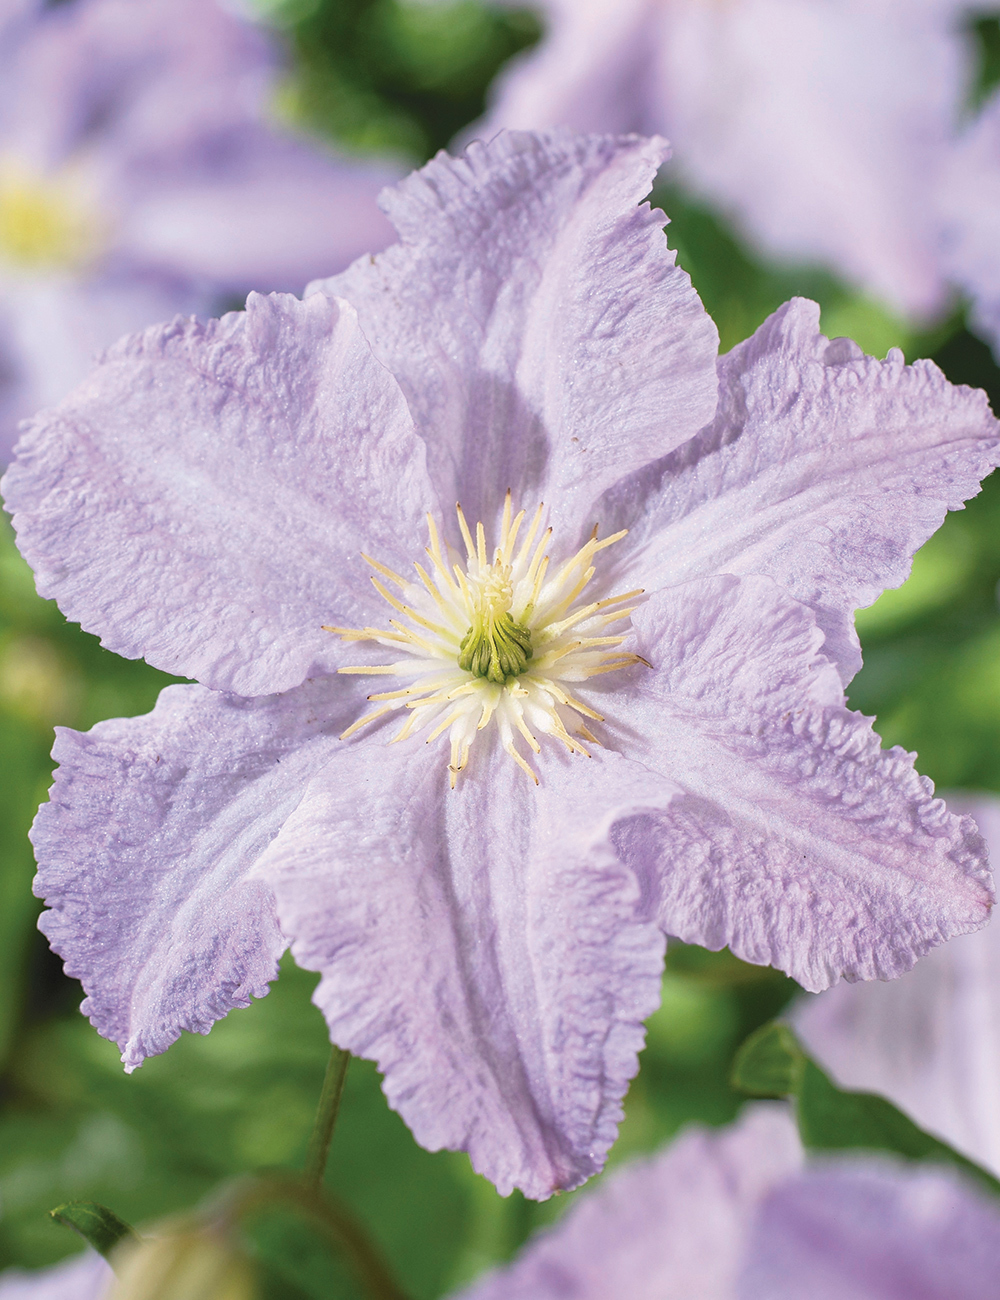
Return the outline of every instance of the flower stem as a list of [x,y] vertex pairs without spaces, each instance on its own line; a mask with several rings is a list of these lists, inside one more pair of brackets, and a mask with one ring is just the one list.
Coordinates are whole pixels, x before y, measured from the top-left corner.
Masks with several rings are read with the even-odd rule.
[[332,1248],[346,1263],[370,1300],[409,1300],[408,1295],[395,1282],[377,1247],[346,1205],[330,1193],[308,1185],[299,1177],[275,1173],[243,1180],[230,1185],[217,1203],[214,1221],[224,1233],[232,1232],[261,1210],[283,1205],[296,1211],[319,1228]]
[[332,1137],[339,1110],[350,1054],[334,1045],[327,1065],[314,1124],[308,1146],[303,1180],[311,1187],[317,1189],[321,1186],[327,1162]]
[[372,1300],[408,1300],[407,1294],[399,1288],[364,1229],[360,1226],[342,1203],[327,1193],[309,1206],[318,1224],[325,1230],[332,1243],[346,1259]]

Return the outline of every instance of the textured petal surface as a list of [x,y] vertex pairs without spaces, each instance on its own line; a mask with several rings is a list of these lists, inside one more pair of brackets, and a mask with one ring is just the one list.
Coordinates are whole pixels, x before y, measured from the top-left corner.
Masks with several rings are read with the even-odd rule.
[[951,132],[960,114],[968,76],[959,0],[729,0],[721,4],[692,0],[648,0],[643,4],[613,0],[551,0],[541,6],[550,31],[538,50],[510,67],[482,130],[560,125],[587,130],[634,130],[666,134],[675,150],[677,173],[712,202],[733,215],[753,239],[778,257],[821,261],[906,313],[929,314],[941,305],[943,290],[936,191],[944,173]]
[[647,193],[663,153],[662,141],[512,133],[471,147],[460,159],[441,154],[383,199],[403,242],[318,287],[352,301],[377,354],[399,380],[428,449],[431,471],[443,500],[460,499],[470,517],[492,524],[507,488],[527,507],[544,496],[556,522],[580,528],[596,495],[626,472],[683,443],[715,413],[715,328],[663,239],[663,216],[638,203]]
[[60,729],[54,753],[59,764],[50,802],[41,806],[32,834],[40,869],[35,888],[50,906],[39,925],[89,994],[82,1008],[103,1035],[119,1042],[127,1068],[165,1049],[185,1029],[206,1033],[215,1019],[265,993],[285,946],[268,886],[248,873],[298,802],[309,776],[325,760],[361,696],[340,677],[312,681],[284,696],[248,700],[191,686],[168,687],[149,716],[102,722],[86,734]]
[[607,835],[612,818],[670,798],[663,782],[618,756],[551,758],[538,789],[485,735],[455,790],[449,790],[443,758],[414,738],[387,749],[378,735],[348,748],[317,778],[258,867],[275,890],[280,921],[299,965],[324,973],[315,996],[336,1043],[380,1064],[386,1095],[423,1146],[467,1149],[474,1165],[505,1194],[515,1185],[536,1199],[578,1184],[598,1170],[616,1135],[624,1090],[636,1070],[644,1020],[659,1004],[664,937],[649,919],[634,873],[615,858]]
[[345,649],[322,625],[363,625],[379,603],[358,553],[366,549],[397,569],[409,566],[425,544],[424,510],[436,507],[424,467],[423,449],[396,383],[372,355],[351,308],[316,295],[304,304],[291,297],[250,295],[247,311],[207,325],[181,320],[123,341],[64,404],[39,418],[19,446],[19,458],[2,483],[23,553],[35,569],[39,590],[121,655],[146,658],[158,667],[248,695],[283,691],[343,660]]
[[857,1300],[993,1300],[1000,1266],[1000,1212],[998,1205],[948,1171],[872,1161],[813,1168],[779,1186],[765,1201],[747,1249],[747,1267],[736,1289],[736,1300]]
[[655,665],[609,699],[603,711],[628,720],[624,752],[684,790],[664,812],[647,812],[615,824],[611,840],[658,900],[658,914],[667,933],[716,950],[726,944],[747,961],[778,966],[810,990],[822,989],[839,979],[891,978],[910,968],[921,954],[951,936],[980,928],[988,919],[993,891],[984,847],[972,819],[952,816],[902,750],[882,750],[868,720],[844,709],[832,666],[817,652],[820,639],[809,611],[767,579],[721,577],[658,593],[633,616],[639,650]]
[[[1000,929],[994,921],[977,934],[959,937],[932,952],[899,980],[842,986],[798,1002],[792,1018],[804,1043],[844,1086],[882,1093],[922,1125],[1000,1174]],[[1000,842],[1000,801],[949,796],[949,807],[973,814],[993,851]]]
[[0,1300],[104,1300],[109,1294],[114,1278],[111,1269],[98,1254],[89,1252],[47,1269],[31,1272],[18,1269],[9,1269],[0,1274]]
[[748,1230],[762,1197],[776,1184],[797,1171],[802,1158],[793,1122],[782,1107],[763,1105],[750,1108],[736,1126],[719,1132],[690,1131],[652,1159],[635,1161],[608,1177],[600,1188],[581,1199],[558,1225],[536,1238],[512,1266],[490,1275],[460,1295],[462,1300],[632,1300],[731,1300]]
[[788,303],[765,322],[752,337],[720,360],[720,406],[715,421],[686,447],[615,486],[600,509],[602,532],[629,526],[630,572],[647,589],[708,573],[766,573],[815,610],[827,637],[826,651],[838,660],[846,683],[861,663],[852,612],[873,602],[884,588],[899,585],[908,576],[913,552],[940,526],[945,514],[979,491],[979,481],[1000,459],[1000,429],[981,391],[950,385],[931,361],[905,366],[898,351],[883,362],[865,356],[847,339],[828,340],[819,332],[819,307],[801,298]]

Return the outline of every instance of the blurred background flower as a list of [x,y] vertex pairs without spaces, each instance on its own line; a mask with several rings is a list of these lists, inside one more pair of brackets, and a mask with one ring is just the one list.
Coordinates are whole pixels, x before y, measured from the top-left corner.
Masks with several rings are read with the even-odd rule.
[[278,122],[272,102],[279,52],[265,34],[225,12],[211,0],[72,0],[8,21],[0,31],[0,460],[10,450],[18,420],[62,397],[86,372],[95,352],[121,335],[178,312],[215,311],[230,301],[238,304],[250,289],[300,289],[309,277],[343,267],[358,254],[386,243],[391,231],[375,204],[376,194],[395,168],[335,158],[332,150]]
[[[791,1017],[802,1042],[844,1087],[873,1091],[887,1097],[924,1127],[996,1173],[1000,1171],[1000,925],[994,919],[986,928],[939,947],[902,979],[885,983],[840,985],[821,996],[803,996],[795,1006]],[[1000,799],[949,794],[948,807],[974,816],[988,843],[994,865],[1000,857]]]
[[[994,145],[960,146],[965,163],[956,168],[954,156],[984,93],[976,14],[964,0],[729,0],[722,4],[685,0],[542,0],[549,30],[540,47],[501,76],[482,129],[568,125],[580,130],[609,129],[664,133],[674,145],[675,159],[665,172],[726,214],[761,251],[784,261],[806,260],[828,269],[906,321],[927,326],[948,304],[948,242],[958,243],[959,278],[975,297],[987,268],[960,248],[981,241],[983,220],[1000,173],[1000,153]],[[969,172],[965,205],[951,202],[955,185]]]
[[[135,1223],[188,1208],[220,1180],[251,1167],[301,1162],[329,1048],[323,1019],[309,999],[316,980],[289,962],[268,998],[227,1018],[206,1038],[189,1035],[127,1079],[115,1051],[77,1014],[81,993],[36,933],[28,826],[49,782],[52,724],[87,728],[102,718],[148,711],[168,677],[140,663],[116,659],[38,598],[5,526],[0,543],[0,1192],[0,1267],[36,1268],[54,1263],[80,1246],[46,1211],[71,1197],[101,1200]],[[264,34],[238,25],[250,83],[207,46],[197,56],[207,82],[177,105],[151,86],[138,100],[182,116],[149,132],[126,112],[121,138],[141,134],[134,193],[161,194],[141,163],[179,141],[270,137],[340,173],[324,151],[366,159],[378,175],[419,162],[484,116],[497,73],[558,31],[550,7],[445,0],[243,0],[239,12],[262,20]],[[850,687],[851,704],[877,716],[884,739],[919,751],[919,768],[943,787],[1000,791],[1000,487],[994,477],[965,511],[954,514],[917,556],[911,580],[858,617],[866,665]],[[366,1222],[413,1298],[430,1300],[468,1284],[485,1266],[512,1259],[534,1228],[562,1217],[581,1192],[534,1206],[516,1194],[503,1201],[460,1154],[421,1151],[385,1103],[372,1065],[352,1062],[327,1180]],[[909,359],[932,356],[953,382],[984,386],[1000,408],[1000,374],[989,352],[986,307],[967,318],[964,302],[945,297],[938,316],[910,320],[819,253],[774,256],[722,196],[711,199],[678,171],[655,195],[672,219],[666,234],[721,330],[724,351],[745,337],[791,294],[804,293],[820,302],[825,333],[849,335],[878,356],[898,344]],[[734,1051],[749,1032],[787,1005],[797,986],[771,970],[743,965],[728,954],[670,945],[661,1008],[648,1023],[647,1044],[610,1165],[659,1146],[686,1123],[728,1124],[744,1102],[727,1081]],[[280,264],[246,284],[230,260],[221,274],[146,234],[136,244],[110,242],[87,283],[114,285],[119,266],[140,267],[135,314],[111,329],[137,328],[176,310],[214,310],[248,288],[299,287],[290,259],[297,237],[291,224],[274,246]],[[7,77],[0,78],[0,153],[25,153],[27,139],[69,140],[78,120],[51,91],[91,85],[92,56],[63,47],[68,70],[36,73],[7,117]],[[269,1224],[253,1237],[265,1297],[298,1300],[356,1294],[331,1272],[330,1258],[287,1224]],[[1000,15],[995,5],[951,6],[966,99],[965,122],[985,124],[1000,102]],[[0,41],[18,31],[27,51],[45,31],[81,22],[84,0],[49,4],[0,1]],[[72,381],[28,373],[23,352],[3,343],[0,380],[10,422]],[[105,204],[134,191],[123,151],[102,138],[83,152],[106,163]],[[44,272],[92,329],[110,289],[95,290],[95,308],[66,271]],[[32,315],[56,365],[73,311],[57,307],[54,326]],[[192,213],[211,211],[211,149],[192,186]],[[368,236],[300,272],[303,282],[379,242]],[[996,204],[978,209],[986,254],[1000,248]],[[972,293],[953,233],[945,278]],[[47,179],[70,157],[57,151],[27,155]],[[836,78],[824,84],[832,124],[848,87]],[[898,26],[933,18],[922,4],[895,7]],[[196,135],[196,105],[206,105],[222,135]],[[878,100],[869,126],[890,134],[901,127]],[[144,232],[142,200],[112,229]],[[199,32],[215,0],[187,1],[173,12],[195,11]],[[249,180],[244,188],[229,210],[252,221]],[[75,349],[82,366],[106,335]],[[87,9],[119,12],[124,0],[99,0]],[[163,38],[165,62],[185,38]],[[0,340],[13,334],[0,307]],[[212,21],[230,26],[237,5]],[[32,399],[29,384],[52,385]],[[130,45],[121,23],[112,35]]]

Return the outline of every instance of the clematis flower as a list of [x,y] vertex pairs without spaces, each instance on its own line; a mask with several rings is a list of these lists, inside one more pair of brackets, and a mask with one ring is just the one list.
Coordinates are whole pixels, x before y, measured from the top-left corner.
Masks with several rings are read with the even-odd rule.
[[611,1175],[600,1188],[582,1197],[559,1224],[530,1243],[513,1264],[486,1277],[454,1300],[596,1300],[626,1295],[635,1300],[792,1300],[807,1296],[820,1300],[887,1300],[919,1296],[931,1300],[986,1300],[994,1295],[1000,1258],[1000,1211],[949,1172],[874,1159],[828,1160],[804,1167],[793,1124],[786,1112],[755,1106],[730,1131],[690,1131],[652,1159],[634,1162]]
[[882,750],[868,720],[845,709],[842,684],[860,664],[852,610],[905,578],[913,552],[998,460],[997,426],[982,394],[949,385],[932,363],[866,359],[852,343],[821,336],[815,304],[792,301],[717,365],[715,329],[662,237],[663,214],[639,205],[666,151],[660,141],[510,133],[455,160],[442,154],[383,199],[401,242],[298,298],[251,295],[245,311],[206,325],[181,319],[116,344],[81,388],[27,432],[3,488],[40,590],[115,650],[198,680],[166,689],[152,714],[58,734],[56,784],[34,827],[46,935],[89,993],[83,1008],[130,1068],[265,991],[284,947],[322,977],[315,996],[337,1044],[379,1063],[387,1096],[425,1146],[463,1148],[504,1193],[516,1185],[535,1198],[578,1184],[603,1165],[659,987],[666,934],[780,967],[808,987],[900,974],[933,945],[985,922],[993,893],[975,823],[948,813],[902,750]]
[[111,1269],[99,1255],[90,1250],[52,1267],[32,1272],[19,1269],[9,1269],[0,1274],[0,1300],[106,1300],[112,1288],[114,1277]]
[[[799,1002],[793,1016],[796,1029],[811,1052],[832,1071],[843,1086],[882,1093],[915,1118],[917,1122],[997,1173],[1000,1167],[1000,930],[993,924],[976,934],[961,937],[932,952],[902,979],[889,984],[845,985]],[[1000,801],[986,796],[962,796],[950,800],[952,806],[973,815],[995,853],[1000,841]]]
[[0,0],[0,40],[5,40],[9,38],[16,32],[19,25],[27,19],[36,14],[44,0]]
[[728,0],[720,5],[697,0],[546,0],[538,5],[549,29],[541,45],[502,74],[483,130],[561,125],[581,130],[634,130],[666,134],[677,152],[673,170],[691,189],[728,214],[751,240],[773,257],[820,262],[909,317],[928,318],[941,308],[947,295],[938,197],[971,73],[960,0]]
[[217,8],[213,0],[76,0],[56,6],[9,5],[0,15],[0,462],[7,461],[19,418],[60,398],[85,375],[95,353],[124,333],[182,310],[211,310],[222,295],[245,294],[251,287],[299,290],[309,277],[341,267],[364,249],[381,246],[391,234],[373,200],[390,173],[383,167],[349,164],[269,123],[266,109],[276,68],[263,34]]

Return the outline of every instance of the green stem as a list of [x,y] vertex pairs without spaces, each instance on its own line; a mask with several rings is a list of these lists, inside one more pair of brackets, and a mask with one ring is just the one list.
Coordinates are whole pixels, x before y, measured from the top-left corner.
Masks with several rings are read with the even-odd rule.
[[371,1300],[409,1300],[408,1294],[399,1288],[366,1231],[339,1199],[326,1192],[307,1186],[301,1179],[277,1174],[232,1187],[218,1209],[217,1221],[225,1232],[263,1208],[283,1203],[314,1222],[327,1238],[334,1250],[342,1256]]
[[303,1204],[302,1209],[311,1214],[325,1230],[334,1246],[339,1248],[352,1267],[356,1276],[373,1300],[408,1300],[407,1294],[398,1287],[367,1234],[339,1200],[326,1193],[320,1199]]
[[333,1045],[327,1067],[313,1128],[308,1145],[304,1175],[304,1180],[311,1188],[318,1189],[322,1184],[333,1133],[339,1110],[350,1054]]

